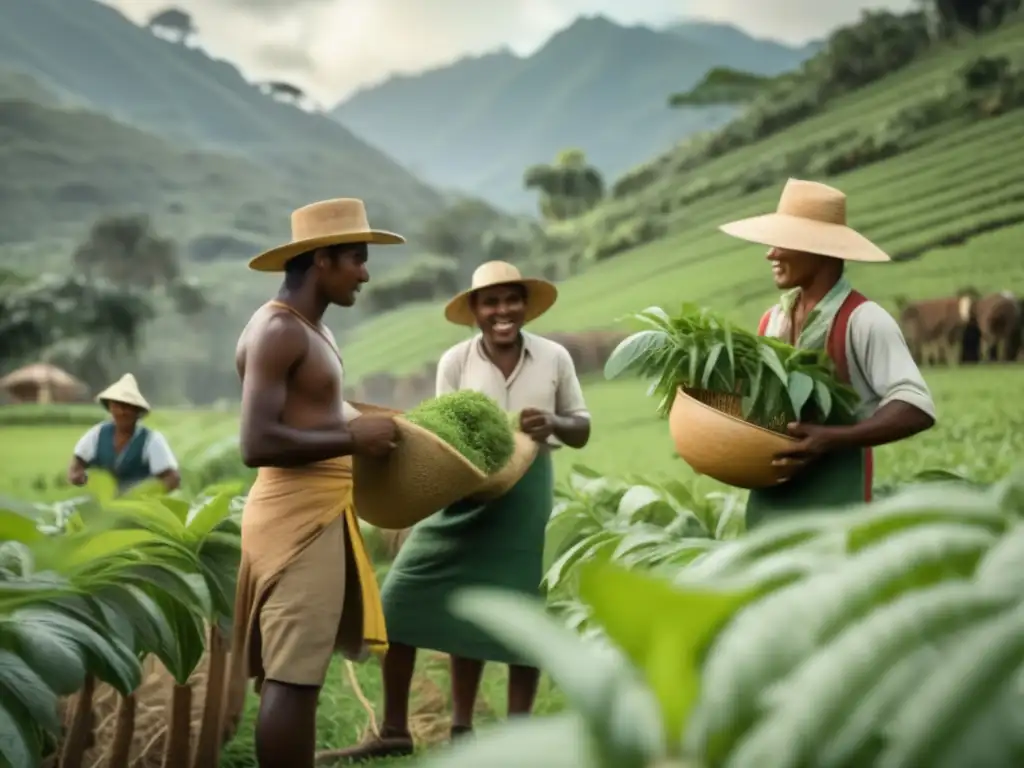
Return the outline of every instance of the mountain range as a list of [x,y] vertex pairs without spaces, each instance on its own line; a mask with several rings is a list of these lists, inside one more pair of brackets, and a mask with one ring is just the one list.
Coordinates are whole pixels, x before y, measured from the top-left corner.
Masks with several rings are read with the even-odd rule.
[[818,44],[796,47],[752,37],[732,25],[687,20],[659,29],[642,26],[622,26],[602,16],[582,17],[555,35],[530,56],[518,56],[506,50],[469,58],[421,74],[395,76],[379,85],[356,92],[332,111],[333,116],[369,143],[382,149],[433,185],[469,192],[508,209],[525,210],[534,205],[535,194],[522,189],[523,171],[532,164],[551,162],[559,151],[572,147],[584,150],[590,162],[610,180],[696,131],[717,127],[734,115],[733,108],[669,109],[668,95],[691,88],[712,68],[722,65],[772,76],[795,67],[816,52]]
[[[28,185],[42,204],[54,200],[66,209],[70,193],[81,219],[135,205],[159,216],[167,210],[192,213],[187,223],[211,235],[238,235],[222,217],[208,222],[210,206],[234,209],[242,219],[256,219],[256,230],[241,235],[261,244],[287,234],[289,210],[314,200],[340,196],[363,196],[375,224],[407,231],[411,222],[442,210],[444,197],[382,151],[366,143],[336,121],[276,100],[248,82],[231,63],[214,59],[198,47],[161,39],[97,0],[0,0],[0,96],[6,104],[2,110],[6,185]],[[96,188],[90,191],[60,189],[81,181]],[[0,198],[19,194],[9,187],[0,191]],[[60,157],[40,164],[46,154]],[[21,217],[22,228],[35,226]]]

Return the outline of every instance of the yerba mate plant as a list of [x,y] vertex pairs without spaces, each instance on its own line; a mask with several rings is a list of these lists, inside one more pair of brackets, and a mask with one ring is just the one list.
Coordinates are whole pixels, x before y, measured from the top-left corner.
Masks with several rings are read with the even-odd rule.
[[471,589],[455,597],[454,608],[549,672],[571,702],[573,711],[502,726],[423,764],[431,767],[557,765],[572,768],[651,768],[670,765],[698,768],[905,768],[1016,767],[1024,756],[1024,730],[1020,726],[1024,661],[1024,480],[1018,476],[984,490],[948,482],[909,487],[881,502],[840,513],[811,514],[778,522],[702,553],[669,575],[632,572],[612,563],[593,562],[581,567],[579,593],[587,608],[589,625],[605,642],[586,641],[545,614],[539,604],[499,592]]
[[742,399],[742,414],[746,420],[769,428],[792,421],[812,421],[818,423],[851,423],[859,400],[856,393],[836,379],[832,363],[823,351],[798,349],[780,340],[764,337],[738,327],[708,309],[685,303],[677,315],[671,317],[660,307],[651,307],[631,317],[647,327],[626,338],[613,351],[605,365],[605,378],[612,379],[627,373],[634,373],[651,381],[650,394],[658,398],[658,414],[668,415],[679,388],[698,389],[725,395],[739,395]]

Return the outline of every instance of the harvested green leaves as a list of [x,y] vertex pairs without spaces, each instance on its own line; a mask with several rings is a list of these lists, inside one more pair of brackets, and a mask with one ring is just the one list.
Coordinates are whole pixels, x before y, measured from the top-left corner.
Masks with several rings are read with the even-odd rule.
[[505,466],[513,454],[515,445],[512,425],[508,414],[492,399],[481,393],[469,390],[463,390],[428,399],[403,415],[407,420],[433,433],[450,445],[468,460],[486,474],[491,474]]
[[799,349],[780,340],[764,337],[735,326],[709,310],[692,304],[684,304],[679,314],[673,317],[657,306],[631,316],[648,327],[624,339],[610,356],[605,366],[605,378],[612,379],[632,372],[652,382],[649,394],[658,397],[658,414],[668,416],[678,388],[697,389],[726,395],[735,394],[741,398],[743,418],[752,423],[783,431],[785,422],[852,423],[859,400],[857,393],[837,380],[832,362],[824,351]]

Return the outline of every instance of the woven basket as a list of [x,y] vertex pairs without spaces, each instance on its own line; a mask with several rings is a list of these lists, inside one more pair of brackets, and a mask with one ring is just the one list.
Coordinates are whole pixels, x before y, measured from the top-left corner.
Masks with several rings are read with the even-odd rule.
[[531,438],[517,434],[515,452],[506,467],[491,476],[485,474],[449,445],[431,432],[402,418],[398,411],[360,403],[350,403],[363,415],[393,415],[398,433],[397,447],[385,458],[353,456],[354,499],[357,515],[378,528],[393,530],[407,528],[455,502],[470,497],[485,500],[502,495],[521,478],[536,456],[537,446]]
[[[737,395],[730,395],[700,390],[679,389],[669,416],[669,427],[678,455],[696,471],[732,486],[750,489],[774,486],[791,478],[798,468],[773,466],[772,461],[776,454],[789,448],[797,441],[793,438],[748,422],[742,418],[741,398]],[[782,426],[786,420],[780,417],[772,426]]]
[[480,489],[467,497],[473,500],[488,501],[501,497],[506,493],[522,478],[537,456],[539,449],[539,443],[521,432],[516,431],[514,435],[515,439],[515,450],[510,460],[502,469],[488,477]]

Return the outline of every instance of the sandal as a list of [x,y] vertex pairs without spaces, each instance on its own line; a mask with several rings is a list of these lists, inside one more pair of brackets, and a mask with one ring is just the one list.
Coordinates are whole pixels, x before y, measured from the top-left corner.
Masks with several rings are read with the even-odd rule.
[[409,732],[382,728],[380,735],[370,734],[356,746],[338,750],[327,750],[317,753],[315,765],[320,766],[357,764],[378,759],[411,756],[414,752],[414,743]]

